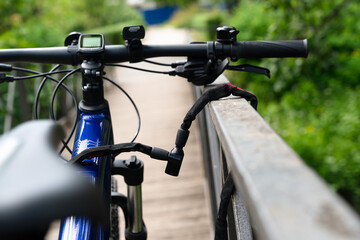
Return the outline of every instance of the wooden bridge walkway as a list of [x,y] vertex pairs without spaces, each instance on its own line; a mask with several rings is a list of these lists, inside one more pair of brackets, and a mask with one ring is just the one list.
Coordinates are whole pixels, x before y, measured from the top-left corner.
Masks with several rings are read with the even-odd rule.
[[[144,218],[148,231],[148,239],[168,239],[183,239],[201,240],[210,238],[210,218],[207,201],[205,199],[206,182],[203,169],[199,135],[196,124],[193,125],[187,145],[184,150],[185,156],[179,177],[173,177],[164,173],[166,162],[156,161],[142,154],[137,156],[145,162],[145,172],[143,188]],[[172,77],[165,75],[147,73],[126,69],[119,69],[115,74],[114,78],[131,96],[137,105],[141,115],[142,124],[140,133],[136,141],[170,150],[174,147],[176,133],[186,113],[191,107],[193,100],[190,84],[185,79]],[[122,142],[131,140],[137,127],[137,120],[135,112],[132,106],[123,94],[115,89],[108,89],[106,96],[110,104],[114,129],[115,142]],[[188,43],[188,37],[185,31],[168,28],[149,28],[144,39],[147,44],[165,44]],[[168,69],[144,63],[134,65],[150,69],[157,69],[170,70]],[[156,59],[161,62],[171,62],[175,59]],[[120,178],[118,182],[124,182]]]

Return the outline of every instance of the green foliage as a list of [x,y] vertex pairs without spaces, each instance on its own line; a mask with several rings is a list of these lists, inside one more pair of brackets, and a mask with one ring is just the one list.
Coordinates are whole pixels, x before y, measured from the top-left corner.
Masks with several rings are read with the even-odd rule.
[[185,28],[192,30],[196,36],[197,40],[205,37],[205,39],[214,39],[216,35],[216,28],[222,24],[227,15],[226,13],[217,8],[208,9],[208,8],[205,9],[196,4],[190,5],[184,10],[178,12],[172,17],[171,24],[176,27]]
[[[68,33],[73,31],[77,31],[81,32],[110,25],[121,24],[141,24],[143,21],[139,13],[127,6],[123,0],[117,1],[91,0],[84,1],[61,0],[46,1],[32,0],[17,0],[15,1],[4,1],[0,2],[0,19],[2,23],[0,26],[0,44],[1,48],[20,47],[51,46],[62,45],[65,38]],[[115,33],[120,34],[122,29],[117,28]]]
[[[294,90],[284,95],[280,101],[271,101],[270,103],[260,104],[262,114],[272,126],[287,142],[291,146],[298,152],[308,165],[315,169],[328,183],[356,208],[359,210],[360,190],[359,185],[360,163],[359,146],[360,140],[359,136],[360,122],[360,99],[359,95],[360,87],[354,89],[346,88],[346,90],[339,89],[333,92],[329,89],[323,92],[318,92],[315,87],[311,82],[303,82],[299,85],[298,90]],[[308,98],[308,102],[304,102],[304,98]]]

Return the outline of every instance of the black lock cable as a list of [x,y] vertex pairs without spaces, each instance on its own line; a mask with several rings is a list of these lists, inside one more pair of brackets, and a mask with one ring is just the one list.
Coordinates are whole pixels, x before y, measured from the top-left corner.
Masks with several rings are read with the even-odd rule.
[[[191,125],[192,121],[194,121],[198,113],[204,108],[206,104],[210,102],[230,95],[239,96],[244,98],[248,101],[250,101],[251,106],[257,111],[257,103],[258,105],[257,97],[253,94],[243,89],[237,87],[231,84],[224,84],[210,89],[205,92],[195,103],[191,109],[187,113],[179,130],[176,138],[175,149],[178,149],[178,151],[182,151],[182,149],[185,145],[189,135],[189,129]],[[232,195],[235,190],[235,186],[230,172],[227,178],[223,185],[217,219],[215,226],[215,240],[220,240],[227,239],[227,212],[230,201]]]
[[87,149],[71,159],[69,163],[78,163],[87,158],[98,157],[107,155],[111,155],[115,156],[123,152],[138,151],[149,155],[155,159],[168,161],[165,172],[170,175],[174,176],[178,176],[184,155],[183,149],[186,144],[190,132],[189,131],[191,124],[196,118],[197,114],[210,102],[231,95],[243,97],[248,101],[250,101],[251,106],[255,109],[257,108],[257,99],[255,95],[247,91],[230,84],[225,84],[208,89],[197,101],[196,101],[186,115],[181,126],[178,130],[175,142],[175,147],[170,152],[156,147],[151,147],[138,143],[125,143],[112,145],[108,145]]
[[231,173],[229,173],[223,185],[223,187],[221,193],[221,200],[219,206],[218,213],[215,225],[215,240],[219,240],[228,239],[227,234],[227,212],[231,197],[235,190],[235,188]]

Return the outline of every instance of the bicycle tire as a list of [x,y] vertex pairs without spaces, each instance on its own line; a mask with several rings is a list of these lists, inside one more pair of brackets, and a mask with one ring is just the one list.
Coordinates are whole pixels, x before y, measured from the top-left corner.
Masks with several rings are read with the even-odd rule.
[[[110,240],[119,240],[119,230],[120,232],[119,225],[119,221],[118,206],[115,204],[111,204],[110,207],[110,221],[111,225],[110,230]],[[111,191],[113,192],[117,192],[117,181],[113,176],[111,179]]]

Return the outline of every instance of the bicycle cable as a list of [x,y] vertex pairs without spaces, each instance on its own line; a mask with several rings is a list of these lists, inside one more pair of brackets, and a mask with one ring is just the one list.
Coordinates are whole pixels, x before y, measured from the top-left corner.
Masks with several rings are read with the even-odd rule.
[[119,90],[123,92],[132,104],[136,112],[138,119],[138,127],[134,137],[133,138],[130,142],[131,143],[133,143],[139,134],[141,126],[141,118],[140,113],[137,107],[137,106],[133,100],[127,92],[119,85],[112,80],[106,77],[104,77],[102,78],[108,81],[112,84],[116,86]]
[[[37,112],[39,97],[44,85],[48,78],[52,79],[51,78],[51,77],[46,76],[42,81],[39,86],[36,95],[34,107],[34,118],[37,119],[38,119]],[[63,87],[69,92],[73,99],[74,104],[77,112],[78,110],[78,103],[74,94],[65,84],[62,84]],[[72,132],[73,131],[75,130],[78,120],[78,115],[76,112],[76,115],[72,128],[71,134],[69,138],[71,138]],[[64,140],[62,139],[63,146],[65,146],[65,147],[70,154],[72,154],[72,151]],[[51,72],[57,69],[62,66],[59,64],[55,66],[49,71]],[[56,82],[59,82],[57,79]]]
[[[60,72],[52,72],[57,69],[62,65],[57,65],[49,71],[39,86],[35,97],[34,110],[33,108],[34,114],[34,118],[35,120],[39,119],[38,112],[38,106],[39,96],[44,84],[45,84],[46,80],[49,79],[57,83],[60,81],[48,75],[58,73]],[[19,71],[36,74],[38,75],[42,73],[33,70],[22,68],[17,67],[13,67],[12,69],[18,71]],[[62,88],[63,86],[67,92],[72,96],[74,103],[76,106],[77,108],[77,103],[76,98],[72,91],[64,84],[62,84]],[[14,80],[18,80],[16,77]],[[68,71],[70,70],[65,70]],[[41,76],[36,76],[39,77]]]
[[[40,94],[42,90],[44,85],[49,77],[47,76],[45,76],[41,82],[37,90],[35,97],[34,106],[33,110],[34,118],[35,120],[39,119],[38,112],[38,107],[40,96]],[[52,72],[59,68],[62,65],[58,64],[54,66],[49,72]],[[71,91],[71,95],[73,96],[73,94]]]
[[[75,68],[77,69],[69,70],[68,72],[58,83],[55,88],[53,92],[50,107],[50,117],[54,120],[56,120],[55,116],[54,107],[55,97],[60,86],[62,86],[63,82],[69,77],[80,70],[82,68]],[[65,141],[61,141],[63,142],[63,147],[60,149],[59,154],[59,156],[63,152],[65,148],[72,154],[72,152],[70,148],[69,149],[68,144],[75,131],[77,125],[78,115],[77,113],[76,120],[72,128],[68,137]]]
[[174,71],[160,71],[145,69],[131,66],[119,64],[106,64],[106,66],[120,67],[127,68],[135,70],[143,71],[145,72],[161,74],[172,75],[174,74]]
[[[21,79],[17,78],[14,78],[14,80],[21,80],[35,78],[43,76],[45,76],[41,83],[40,84],[36,93],[33,112],[34,116],[33,116],[35,120],[39,119],[38,112],[38,106],[40,95],[40,94],[47,79],[49,79],[59,84],[59,80],[56,79],[48,75],[70,72],[71,70],[54,71],[60,67],[62,65],[59,65],[59,64],[54,67],[48,72],[46,73],[42,73],[28,69],[24,68],[16,67],[11,68],[14,70],[19,71],[36,74],[36,75],[31,76],[24,78],[26,77],[21,77]],[[64,152],[63,151],[64,146],[71,153],[72,153],[71,149],[67,145],[76,127],[78,119],[78,114],[76,114],[76,118],[74,124],[73,124],[71,133],[67,140],[61,140],[63,144],[63,147],[60,153]],[[76,98],[72,91],[65,84],[61,84],[62,88],[63,86],[67,92],[71,95],[76,108],[77,110],[78,108],[78,104],[76,100]]]
[[173,65],[171,64],[158,62],[149,60],[143,60],[143,62],[146,62],[151,64],[163,66],[167,66],[171,67]]
[[13,70],[21,71],[31,73],[36,73],[36,75],[27,76],[17,77],[13,77],[13,79],[17,81],[20,80],[25,80],[35,78],[41,77],[45,77],[51,75],[64,73],[68,73],[72,71],[70,70],[62,70],[54,72],[41,73],[27,69],[23,68],[13,67]]

